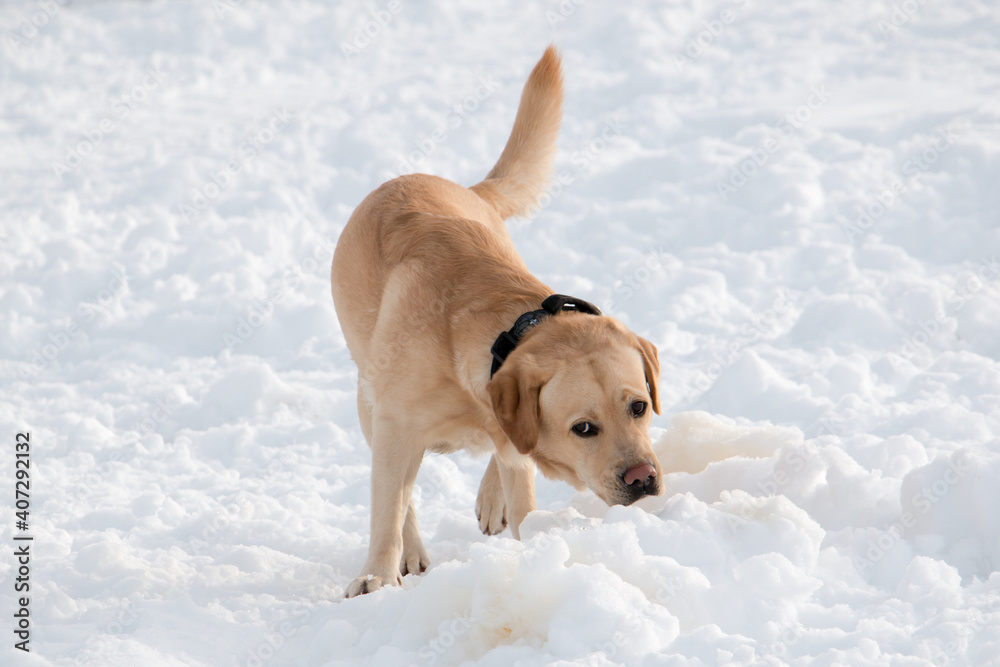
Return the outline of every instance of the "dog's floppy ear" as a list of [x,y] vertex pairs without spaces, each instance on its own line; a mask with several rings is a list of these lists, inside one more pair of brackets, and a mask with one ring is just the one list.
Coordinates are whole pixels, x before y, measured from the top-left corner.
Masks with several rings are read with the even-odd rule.
[[526,363],[517,363],[520,359],[508,361],[496,374],[487,386],[495,416],[503,431],[521,454],[527,455],[536,445],[539,432],[539,394],[543,381],[540,375]]
[[649,390],[653,409],[656,414],[660,414],[660,404],[658,394],[658,386],[660,371],[657,349],[651,342],[641,337],[637,336],[639,344],[639,349],[643,359],[645,377]]

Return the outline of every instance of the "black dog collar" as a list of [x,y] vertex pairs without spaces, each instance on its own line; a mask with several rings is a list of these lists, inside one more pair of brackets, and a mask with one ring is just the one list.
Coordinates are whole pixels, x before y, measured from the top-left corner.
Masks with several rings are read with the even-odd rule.
[[542,308],[522,314],[511,329],[500,334],[491,348],[493,360],[491,369],[490,378],[495,374],[509,355],[516,347],[525,333],[547,317],[561,311],[574,311],[594,315],[601,315],[601,311],[594,305],[583,300],[563,295],[555,294],[546,298],[541,304]]

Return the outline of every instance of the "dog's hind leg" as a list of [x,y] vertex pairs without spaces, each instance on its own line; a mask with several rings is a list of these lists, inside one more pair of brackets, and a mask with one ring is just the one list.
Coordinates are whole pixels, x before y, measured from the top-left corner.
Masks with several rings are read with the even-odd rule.
[[400,564],[400,573],[404,576],[408,574],[420,574],[428,568],[430,561],[421,539],[418,524],[414,503],[411,496],[403,528],[403,552]]

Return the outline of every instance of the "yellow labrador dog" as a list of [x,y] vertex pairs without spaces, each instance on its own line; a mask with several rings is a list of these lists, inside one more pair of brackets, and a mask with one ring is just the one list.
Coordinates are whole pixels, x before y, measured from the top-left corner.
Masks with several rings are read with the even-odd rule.
[[660,467],[649,441],[650,409],[660,413],[657,392],[659,365],[656,347],[585,301],[558,295],[532,275],[514,247],[503,221],[510,216],[528,216],[547,184],[561,118],[562,98],[561,61],[554,47],[549,47],[526,82],[511,135],[496,165],[483,181],[469,188],[426,174],[401,176],[377,188],[354,211],[337,244],[332,269],[332,294],[344,337],[359,370],[357,403],[362,429],[372,451],[372,508],[369,556],[360,576],[349,585],[347,597],[370,592],[427,568],[429,561],[421,540],[411,492],[424,452],[449,452],[461,449],[492,453],[475,505],[480,527],[486,534],[499,534],[508,524],[517,539],[522,519],[535,508],[534,474],[536,465],[547,477],[564,480],[578,489],[588,487],[608,504],[629,504],[643,496],[661,494]]

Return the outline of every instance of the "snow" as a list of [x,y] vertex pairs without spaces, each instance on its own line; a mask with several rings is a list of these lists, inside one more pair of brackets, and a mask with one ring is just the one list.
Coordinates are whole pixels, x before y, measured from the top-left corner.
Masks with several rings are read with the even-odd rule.
[[[0,5],[0,430],[12,453],[15,433],[31,431],[31,654],[13,649],[15,560],[0,558],[5,665],[523,665],[1000,665],[1000,265],[1000,13],[992,2],[781,2],[416,2],[112,2],[51,0]],[[368,537],[369,455],[355,415],[355,373],[331,304],[328,268],[337,237],[352,210],[370,190],[398,173],[421,170],[471,185],[489,171],[507,137],[525,76],[551,40],[564,52],[568,94],[555,181],[535,218],[509,224],[527,264],[547,285],[599,304],[660,347],[664,414],[653,421],[667,492],[623,509],[543,479],[522,541],[480,535],[472,507],[486,461],[463,454],[425,459],[414,496],[433,568],[392,588],[345,602],[342,592],[364,563]],[[3,550],[13,551],[13,456],[3,467]]]

